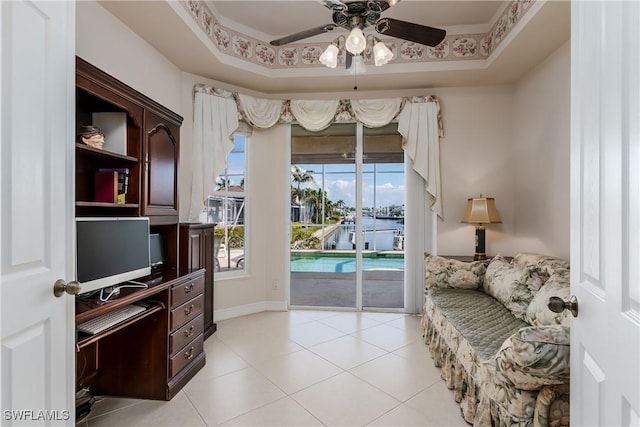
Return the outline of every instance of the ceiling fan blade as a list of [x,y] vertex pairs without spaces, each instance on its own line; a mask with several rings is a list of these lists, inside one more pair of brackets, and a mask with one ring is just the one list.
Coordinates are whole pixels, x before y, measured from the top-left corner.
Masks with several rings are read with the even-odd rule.
[[325,7],[334,11],[345,11],[349,8],[346,4],[339,0],[321,0],[321,1]]
[[345,65],[345,69],[348,70],[350,69],[352,65],[353,55],[348,51],[346,51]]
[[441,43],[444,39],[446,34],[445,30],[440,29],[390,18],[383,18],[376,23],[375,28],[378,33],[387,35],[433,47]]
[[337,26],[334,24],[326,24],[321,26],[313,28],[296,33],[277,39],[271,41],[270,44],[274,46],[279,46],[310,37],[327,32],[334,30]]
[[375,11],[373,12],[381,13],[385,11],[394,5],[400,2],[400,0],[369,0],[368,2],[368,6],[370,10]]

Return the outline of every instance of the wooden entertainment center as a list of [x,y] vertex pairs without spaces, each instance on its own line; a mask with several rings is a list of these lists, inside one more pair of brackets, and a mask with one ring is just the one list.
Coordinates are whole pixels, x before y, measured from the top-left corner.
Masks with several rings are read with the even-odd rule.
[[[162,267],[151,275],[137,280],[146,283],[147,288],[126,288],[106,303],[93,296],[76,296],[76,325],[119,308],[134,303],[145,306],[144,311],[98,334],[77,333],[76,382],[77,389],[88,387],[92,394],[148,399],[169,400],[205,365],[204,340],[215,332],[216,326],[213,320],[213,224],[180,224],[178,216],[178,180],[180,127],[183,118],[80,58],[76,58],[76,126],[101,126],[105,131],[105,146],[99,150],[76,140],[76,217],[149,217],[150,232],[162,235],[166,259]],[[113,192],[113,199],[96,201],[102,183],[96,177],[105,171],[115,173],[107,182],[107,197]],[[194,240],[194,234],[203,238]]]

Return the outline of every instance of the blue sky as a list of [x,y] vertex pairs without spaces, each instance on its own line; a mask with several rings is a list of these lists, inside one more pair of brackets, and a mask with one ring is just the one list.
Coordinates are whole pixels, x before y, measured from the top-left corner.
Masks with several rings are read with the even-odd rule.
[[[376,172],[374,185],[374,164],[365,164],[363,168],[364,175],[363,186],[363,207],[372,207],[374,200],[374,187],[376,192],[376,206],[404,205],[404,177],[402,164],[377,164],[375,168]],[[355,207],[355,165],[350,164],[342,165],[324,165],[325,179],[324,187],[330,199],[335,202],[342,199],[348,207]],[[315,183],[303,184],[302,188],[307,187],[320,188],[322,184],[322,165],[306,165],[297,165],[305,171],[314,171]]]

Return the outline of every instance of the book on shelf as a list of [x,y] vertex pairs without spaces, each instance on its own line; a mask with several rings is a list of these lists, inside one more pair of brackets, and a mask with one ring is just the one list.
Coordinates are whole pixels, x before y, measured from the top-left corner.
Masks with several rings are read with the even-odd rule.
[[99,174],[103,173],[108,174],[112,174],[111,176],[115,176],[114,174],[117,174],[116,183],[116,196],[112,203],[122,204],[126,204],[126,195],[128,190],[129,178],[129,168],[100,168],[97,173]]

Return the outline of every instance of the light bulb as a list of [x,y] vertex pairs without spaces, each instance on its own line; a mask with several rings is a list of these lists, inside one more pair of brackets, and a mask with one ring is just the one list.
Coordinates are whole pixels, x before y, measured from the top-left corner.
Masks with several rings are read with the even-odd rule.
[[326,66],[330,68],[335,68],[337,65],[337,59],[339,51],[338,47],[332,43],[326,49],[319,58],[319,61]]
[[385,64],[389,62],[393,58],[393,54],[389,48],[381,41],[379,41],[373,46],[374,60],[376,66],[380,66]]
[[358,55],[363,52],[366,46],[366,40],[362,31],[359,27],[354,27],[351,31],[349,35],[346,40],[345,44],[348,51],[355,55]]

